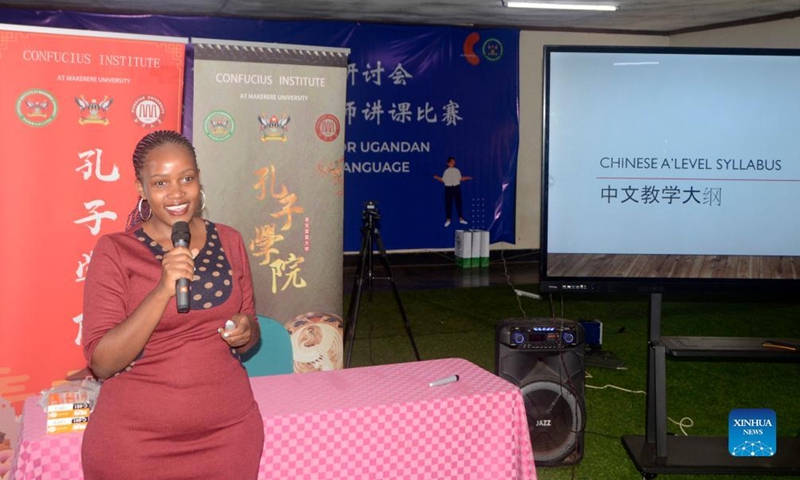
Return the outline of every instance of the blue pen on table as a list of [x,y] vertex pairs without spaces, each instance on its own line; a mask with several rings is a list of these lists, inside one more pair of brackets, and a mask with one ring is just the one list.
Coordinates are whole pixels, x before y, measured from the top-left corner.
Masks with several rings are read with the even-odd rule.
[[440,386],[458,381],[460,376],[456,375],[451,375],[434,381],[429,383],[430,388],[431,387],[435,387]]

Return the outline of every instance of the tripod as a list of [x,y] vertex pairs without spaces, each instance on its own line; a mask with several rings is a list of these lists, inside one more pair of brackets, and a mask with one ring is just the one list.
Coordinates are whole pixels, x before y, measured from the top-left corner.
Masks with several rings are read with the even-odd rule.
[[[389,280],[398,308],[403,320],[404,327],[414,352],[416,360],[420,360],[420,356],[396,285],[393,279],[389,262],[380,234],[377,222],[380,218],[378,211],[373,202],[368,202],[362,216],[363,223],[361,228],[362,240],[357,266],[357,270],[350,301],[345,328],[345,368],[349,368],[350,365],[360,303],[365,280],[367,282],[371,291],[374,280]],[[373,252],[376,245],[387,277],[375,277],[373,273]]]

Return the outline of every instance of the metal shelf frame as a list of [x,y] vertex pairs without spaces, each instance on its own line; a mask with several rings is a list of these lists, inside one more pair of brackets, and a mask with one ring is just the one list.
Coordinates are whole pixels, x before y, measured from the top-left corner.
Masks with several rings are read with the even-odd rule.
[[[762,342],[767,339],[730,337],[661,337],[661,316],[662,294],[655,293],[650,295],[649,318],[646,420],[645,435],[627,435],[622,437],[623,446],[639,471],[646,478],[653,478],[658,474],[729,474],[752,475],[800,475],[800,438],[777,438],[777,453],[771,457],[743,458],[731,456],[728,452],[727,437],[667,436],[666,355],[685,358],[728,358],[738,360],[746,359],[777,362],[800,362],[800,353],[763,347]],[[780,339],[797,344],[798,340]]]

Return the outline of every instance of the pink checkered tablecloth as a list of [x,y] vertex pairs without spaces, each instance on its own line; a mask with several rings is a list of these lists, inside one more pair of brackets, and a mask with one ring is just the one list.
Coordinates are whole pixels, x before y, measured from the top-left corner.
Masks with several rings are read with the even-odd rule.
[[[265,422],[265,448],[260,470],[260,479],[380,479],[427,480],[450,479],[503,480],[536,478],[523,400],[516,386],[463,359],[445,359],[314,373],[255,378],[251,382]],[[460,375],[458,382],[430,388],[429,382],[454,374]]]
[[17,447],[12,461],[11,480],[29,480],[36,479],[59,480],[74,480],[83,478],[81,463],[81,445],[82,433],[46,434],[46,416],[42,408],[38,403],[42,397],[37,395],[27,398],[24,404]]
[[[444,359],[313,373],[251,378],[251,384],[265,424],[265,446],[259,469],[259,479],[292,480],[438,480],[442,479],[475,480],[536,480],[536,475],[523,400],[516,386],[463,359]],[[45,418],[35,396],[26,401],[13,479],[82,479],[80,460],[81,434],[45,435],[44,430]],[[454,374],[459,376],[459,381],[431,388],[429,382]]]

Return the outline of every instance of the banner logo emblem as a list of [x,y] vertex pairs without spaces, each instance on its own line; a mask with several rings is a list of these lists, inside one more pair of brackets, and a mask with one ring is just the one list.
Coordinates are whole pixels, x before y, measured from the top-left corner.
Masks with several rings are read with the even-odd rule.
[[58,110],[57,102],[54,96],[46,91],[38,89],[33,89],[25,92],[19,97],[16,103],[16,112],[21,121],[31,126],[39,127],[44,126],[50,123],[56,118]]
[[259,115],[258,120],[261,125],[261,139],[263,142],[272,141],[278,141],[285,142],[287,139],[285,135],[290,118],[284,113],[280,119],[275,115],[268,117],[265,115]]
[[476,32],[471,32],[467,37],[464,42],[463,47],[463,56],[471,65],[476,66],[480,63],[480,60],[474,49],[475,44],[480,40],[480,35]]
[[340,122],[333,114],[324,114],[317,119],[315,126],[315,131],[317,135],[322,141],[331,142],[337,139],[341,131]]
[[502,43],[498,39],[490,38],[485,41],[482,48],[482,52],[484,57],[489,61],[497,61],[501,59],[503,55],[503,47]]
[[207,137],[215,141],[224,141],[230,138],[233,134],[235,130],[235,124],[231,115],[224,111],[216,110],[207,115],[204,121],[204,131]]
[[77,122],[82,125],[91,124],[109,125],[109,121],[106,117],[110,106],[113,102],[113,98],[103,97],[103,100],[98,102],[96,99],[86,100],[84,96],[82,95],[78,97],[75,97],[75,101],[79,107],[81,116],[81,118]]
[[154,96],[148,95],[143,95],[134,100],[131,109],[131,114],[135,123],[145,128],[155,128],[163,122],[165,112],[165,108],[161,100]]

